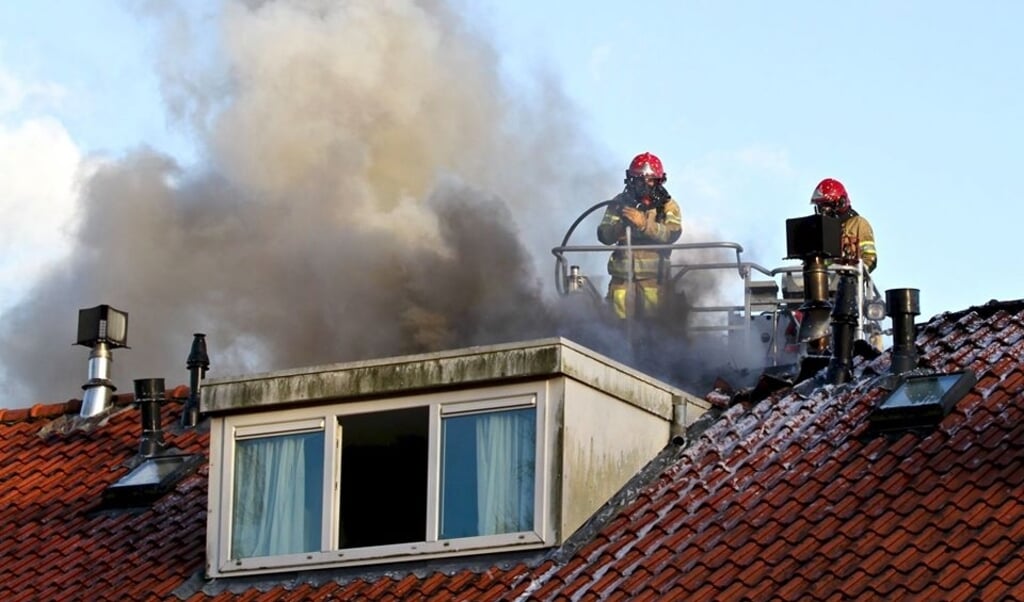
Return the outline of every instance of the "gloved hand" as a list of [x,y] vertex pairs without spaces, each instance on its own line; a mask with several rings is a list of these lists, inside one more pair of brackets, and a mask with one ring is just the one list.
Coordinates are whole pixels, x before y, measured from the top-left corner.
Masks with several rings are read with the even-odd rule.
[[622,217],[631,225],[641,231],[645,231],[647,224],[647,213],[644,212],[632,207],[624,207],[622,210]]

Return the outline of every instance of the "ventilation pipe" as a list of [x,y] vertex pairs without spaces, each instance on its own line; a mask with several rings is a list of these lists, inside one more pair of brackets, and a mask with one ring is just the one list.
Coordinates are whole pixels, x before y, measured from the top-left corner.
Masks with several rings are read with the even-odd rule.
[[849,381],[851,376],[853,348],[859,317],[857,286],[858,282],[856,276],[844,275],[840,279],[837,292],[835,306],[831,314],[832,326],[832,355],[827,372],[828,382],[835,384],[841,384]]
[[893,321],[893,341],[891,369],[894,374],[900,374],[915,369],[918,362],[918,356],[915,343],[915,331],[914,316],[920,315],[919,290],[911,288],[891,289],[886,291],[886,313]]
[[803,263],[804,302],[799,309],[801,316],[800,327],[797,334],[798,342],[805,345],[806,353],[800,363],[798,381],[808,378],[826,366],[829,360],[827,344],[832,306],[829,300],[828,273],[827,259],[841,257],[841,222],[837,219],[822,215],[812,215],[801,218],[794,218],[786,220],[787,236],[787,259],[800,259]]
[[97,343],[91,351],[88,362],[88,380],[82,387],[84,391],[80,413],[81,417],[93,417],[105,411],[111,405],[113,394],[116,388],[109,379],[112,360],[110,351],[106,343]]
[[79,310],[78,333],[75,345],[91,347],[88,365],[88,380],[82,387],[84,391],[80,413],[80,417],[87,418],[101,414],[109,408],[116,388],[110,380],[112,357],[111,352],[113,348],[126,347],[126,335],[128,314],[115,309],[107,305],[102,305],[92,308]]
[[831,307],[829,300],[827,258],[841,257],[841,225],[838,219],[820,215],[812,215],[801,218],[794,218],[786,220],[787,234],[787,259],[800,259],[803,263],[804,302],[800,309],[802,315],[798,338],[803,343],[827,337]]
[[210,365],[204,333],[195,333],[190,352],[186,365],[190,373],[190,393],[185,405],[181,419],[181,425],[186,428],[195,427],[199,420],[199,410],[201,381],[205,378],[205,374]]
[[142,433],[140,443],[139,454],[148,458],[159,454],[165,450],[165,444],[161,427],[161,414],[160,405],[165,401],[165,384],[163,378],[148,378],[134,380],[135,400],[139,407],[141,412]]
[[817,255],[805,258],[803,268],[804,294],[804,302],[800,308],[802,316],[798,337],[799,343],[806,343],[827,336],[829,325],[829,318],[832,307],[829,299],[827,266],[822,256]]

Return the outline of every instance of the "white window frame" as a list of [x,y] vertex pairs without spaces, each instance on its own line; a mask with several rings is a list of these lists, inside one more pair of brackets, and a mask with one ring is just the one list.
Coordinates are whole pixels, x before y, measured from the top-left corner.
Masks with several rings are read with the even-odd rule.
[[[555,544],[555,523],[551,492],[555,476],[550,396],[551,381],[535,381],[477,389],[406,396],[378,400],[335,403],[321,406],[214,417],[211,428],[208,540],[208,573],[212,577],[394,561],[550,546]],[[346,415],[382,412],[428,406],[427,489],[427,510],[425,539],[417,542],[345,549],[339,549],[341,432],[339,418]],[[441,422],[445,417],[523,408],[535,407],[534,529],[528,531],[442,540],[438,538],[440,523]],[[231,525],[234,473],[234,444],[236,440],[320,430],[324,431],[324,497],[320,552],[235,559],[230,559]]]

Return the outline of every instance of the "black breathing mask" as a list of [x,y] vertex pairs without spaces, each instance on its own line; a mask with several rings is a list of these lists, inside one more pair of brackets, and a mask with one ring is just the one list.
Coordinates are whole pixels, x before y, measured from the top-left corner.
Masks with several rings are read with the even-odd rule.
[[636,209],[644,211],[654,208],[661,208],[667,201],[670,197],[668,192],[660,182],[649,185],[644,177],[634,176],[630,176],[625,179],[626,186],[625,190],[631,198]]

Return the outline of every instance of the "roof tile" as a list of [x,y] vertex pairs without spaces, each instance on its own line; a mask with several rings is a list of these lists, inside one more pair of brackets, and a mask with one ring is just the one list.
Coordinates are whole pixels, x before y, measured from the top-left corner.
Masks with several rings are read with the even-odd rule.
[[[868,369],[889,369],[886,355],[871,363],[857,361],[853,382],[835,387],[809,383],[754,404],[731,406],[667,468],[635,493],[577,552],[504,568],[418,572],[398,565],[385,576],[319,581],[316,586],[291,576],[287,588],[265,575],[260,588],[238,585],[209,594],[196,590],[191,600],[360,599],[496,600],[522,596],[531,599],[673,599],[688,593],[695,599],[849,599],[853,598],[996,599],[1012,597],[1021,591],[1024,572],[1020,543],[1024,537],[1024,364],[1024,302],[1002,302],[935,317],[918,332],[925,360],[948,369],[975,368],[979,383],[934,432],[886,438],[866,436],[869,414],[884,393]],[[119,396],[119,406],[103,425],[89,431],[70,429],[81,402],[35,406],[24,410],[0,410],[0,482],[0,532],[0,599],[52,599],[70,589],[88,589],[92,600],[117,592],[169,596],[204,569],[207,467],[182,482],[147,513],[93,514],[102,489],[128,471],[125,462],[138,450],[137,415]],[[173,444],[194,453],[205,453],[209,436],[197,430],[166,429]],[[172,393],[183,398],[188,390],[178,387]]]

